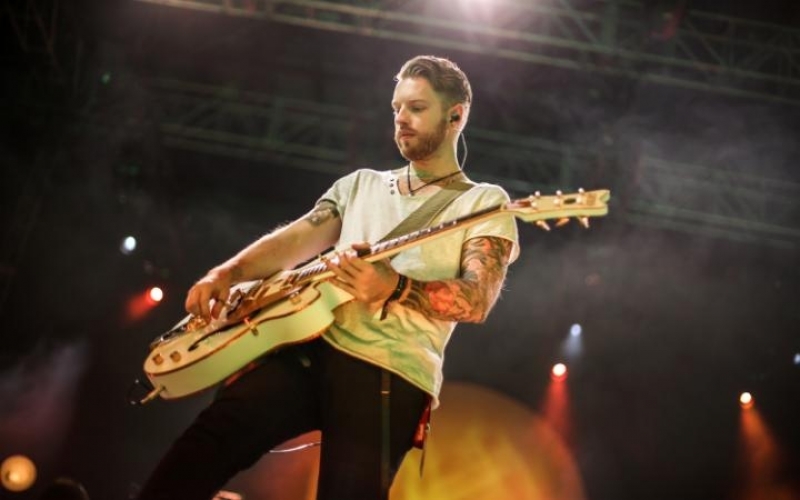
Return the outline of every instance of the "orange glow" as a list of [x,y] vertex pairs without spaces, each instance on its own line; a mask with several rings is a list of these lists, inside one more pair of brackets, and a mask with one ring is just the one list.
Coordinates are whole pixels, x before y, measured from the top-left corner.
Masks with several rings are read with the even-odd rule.
[[30,458],[23,455],[12,455],[4,460],[0,466],[0,481],[4,487],[10,491],[17,492],[21,492],[28,489],[36,480],[37,472],[36,467]]
[[[154,287],[130,298],[127,304],[126,311],[126,316],[129,321],[136,321],[142,319],[163,297],[163,293],[159,287]],[[161,294],[157,300],[152,296],[155,294],[157,298]],[[154,292],[154,290],[158,290],[158,292]]]
[[[443,388],[440,407],[432,414],[432,429],[425,454],[424,475],[420,477],[421,451],[416,449],[409,452],[399,471],[391,491],[391,500],[474,500],[586,500],[583,484],[575,459],[561,437],[545,418],[526,406],[490,389],[458,382],[446,382]],[[255,467],[238,475],[227,487],[242,492],[245,498],[269,498],[277,500],[307,500],[316,498],[316,483],[320,447],[287,454],[266,454]],[[319,432],[285,444],[281,448],[319,439]]]
[[569,400],[568,385],[563,382],[564,378],[558,379],[552,375],[552,380],[548,386],[542,409],[545,419],[553,429],[557,431],[567,443],[572,442],[572,431],[571,416]]
[[737,494],[733,497],[739,500],[771,500],[775,499],[786,500],[798,498],[799,492],[790,484],[788,479],[782,475],[781,470],[785,466],[783,454],[776,440],[769,429],[758,409],[752,407],[752,401],[751,406],[740,412],[740,426],[738,459],[740,470],[738,484],[734,487]]
[[750,392],[742,392],[739,398],[739,401],[742,408],[747,409],[754,407],[754,400]]

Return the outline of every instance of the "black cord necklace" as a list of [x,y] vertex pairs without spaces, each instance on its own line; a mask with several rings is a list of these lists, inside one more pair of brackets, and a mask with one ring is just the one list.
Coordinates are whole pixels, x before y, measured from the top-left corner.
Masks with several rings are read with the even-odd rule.
[[408,193],[411,197],[418,191],[429,185],[452,177],[463,172],[459,169],[451,173],[424,183],[416,188],[412,189],[411,185],[410,174],[410,164],[407,167],[407,179]]

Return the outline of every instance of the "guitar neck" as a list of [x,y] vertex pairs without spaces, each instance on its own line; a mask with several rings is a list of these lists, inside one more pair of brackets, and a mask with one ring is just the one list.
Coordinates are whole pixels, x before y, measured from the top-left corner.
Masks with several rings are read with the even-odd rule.
[[[607,203],[611,194],[608,190],[584,191],[580,189],[578,193],[562,194],[559,190],[555,196],[542,196],[538,193],[528,197],[492,206],[440,224],[436,226],[421,229],[411,233],[374,244],[363,250],[346,250],[351,254],[370,262],[382,260],[415,246],[450,234],[481,222],[500,216],[515,216],[527,222],[534,222],[546,229],[550,229],[544,221],[551,218],[565,221],[571,217],[577,218],[584,227],[588,227],[588,218],[606,215],[608,208]],[[334,274],[328,270],[322,257],[312,263],[284,274],[285,280],[293,285],[302,285],[331,278]]]
[[[368,262],[376,262],[393,256],[412,247],[443,237],[486,220],[502,215],[511,216],[503,208],[504,204],[498,204],[470,214],[430,227],[424,228],[402,236],[371,245],[368,249],[361,251],[349,250],[353,255],[357,255]],[[334,276],[333,272],[329,271],[326,265],[321,259],[317,260],[303,267],[292,271],[292,282],[299,285],[325,280]]]

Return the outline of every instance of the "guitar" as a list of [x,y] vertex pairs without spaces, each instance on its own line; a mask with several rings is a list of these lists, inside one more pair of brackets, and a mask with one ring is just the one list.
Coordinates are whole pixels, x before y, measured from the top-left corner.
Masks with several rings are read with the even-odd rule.
[[[354,298],[328,281],[333,275],[321,258],[292,270],[279,272],[269,278],[241,283],[232,287],[230,297],[218,318],[209,320],[189,315],[152,342],[143,369],[154,388],[139,403],[146,403],[156,398],[171,399],[186,396],[213,386],[264,354],[284,346],[311,340],[322,334],[334,322],[333,310]],[[533,223],[546,230],[551,229],[546,221],[556,219],[555,226],[561,226],[574,216],[586,228],[589,218],[605,215],[608,210],[609,190],[585,191],[581,190],[577,193],[548,196],[534,195],[495,206],[449,221],[376,244],[358,252],[358,256],[369,262],[383,260],[405,250],[495,217],[513,215],[524,221]]]

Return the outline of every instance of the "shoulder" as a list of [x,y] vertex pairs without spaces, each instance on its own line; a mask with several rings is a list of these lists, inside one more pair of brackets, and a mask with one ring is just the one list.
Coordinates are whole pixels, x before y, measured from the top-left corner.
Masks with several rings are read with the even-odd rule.
[[334,203],[339,207],[341,215],[343,212],[343,207],[350,204],[357,197],[371,196],[371,193],[380,193],[380,185],[388,185],[393,175],[393,171],[382,171],[366,168],[357,168],[334,181],[331,187],[322,195],[318,201],[326,200]]
[[467,191],[461,196],[459,201],[468,205],[478,205],[482,208],[491,205],[505,203],[510,200],[508,193],[501,186],[494,184],[482,182],[472,182],[473,187]]
[[393,174],[393,172],[389,170],[384,171],[367,168],[358,168],[340,178],[336,183],[343,183],[353,185],[361,185],[379,182],[388,182],[388,180]]

